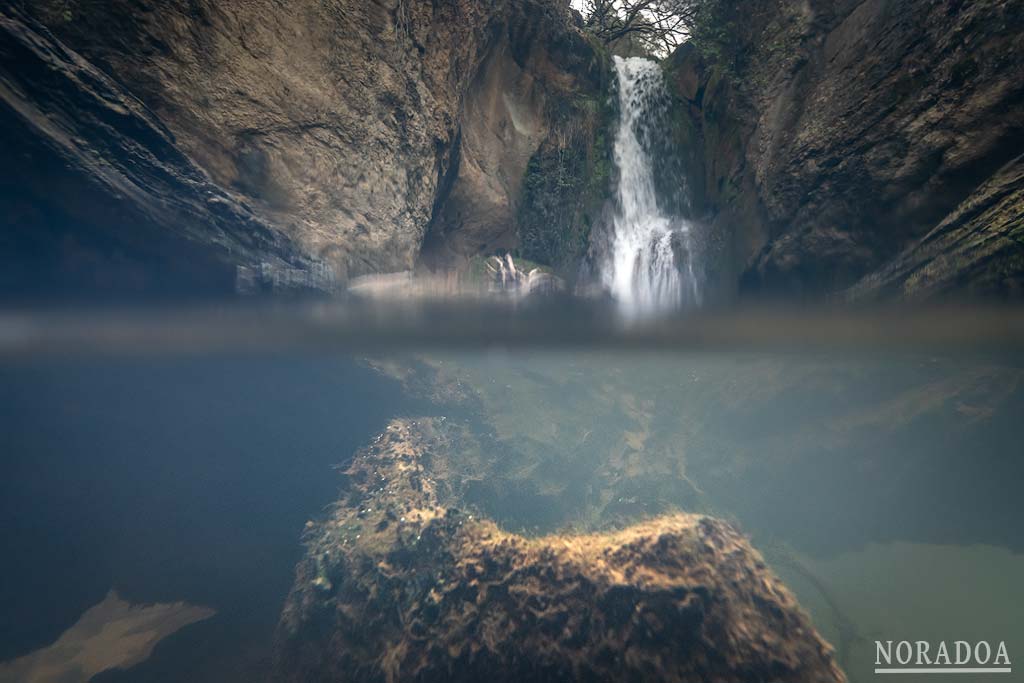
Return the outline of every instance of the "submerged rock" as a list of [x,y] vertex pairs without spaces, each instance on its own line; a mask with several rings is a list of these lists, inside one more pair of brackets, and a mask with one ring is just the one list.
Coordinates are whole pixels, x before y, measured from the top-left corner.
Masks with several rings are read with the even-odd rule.
[[458,445],[462,431],[439,420],[397,420],[345,470],[347,489],[327,520],[308,529],[308,556],[298,565],[296,581],[282,614],[275,654],[277,676],[284,681],[349,680],[568,680],[844,681],[831,652],[792,597],[742,535],[726,523],[702,515],[672,514],[609,533],[530,538],[505,532],[494,523],[452,507],[459,494],[458,477],[453,477],[446,454]]
[[53,643],[16,659],[0,663],[0,683],[86,683],[101,673],[114,669],[128,669],[149,658],[157,644],[181,629],[214,616],[215,609],[183,603],[132,604],[121,598],[112,588],[103,600],[85,611],[76,622]]

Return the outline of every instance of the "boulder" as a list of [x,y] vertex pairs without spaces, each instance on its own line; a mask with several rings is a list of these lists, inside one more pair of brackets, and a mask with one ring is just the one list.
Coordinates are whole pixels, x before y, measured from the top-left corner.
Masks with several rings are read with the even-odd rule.
[[454,427],[439,419],[396,420],[345,469],[346,490],[326,520],[307,526],[308,550],[282,614],[275,652],[275,669],[281,681],[499,681],[548,680],[779,681],[845,681],[831,653],[793,597],[739,532],[726,523],[704,516],[678,513],[654,518],[625,529],[597,534],[559,534],[532,538],[505,532],[495,523],[456,508],[461,483],[448,455],[458,448],[464,427]]

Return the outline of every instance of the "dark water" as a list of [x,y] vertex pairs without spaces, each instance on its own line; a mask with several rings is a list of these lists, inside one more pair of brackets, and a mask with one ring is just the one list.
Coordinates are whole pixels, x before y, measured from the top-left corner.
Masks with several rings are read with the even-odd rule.
[[334,499],[338,484],[332,466],[347,459],[395,414],[409,408],[395,384],[350,361],[336,358],[215,358],[64,362],[0,367],[0,430],[4,440],[0,498],[0,547],[4,547],[0,583],[0,661],[49,644],[112,587],[133,603],[185,601],[218,609],[216,617],[188,627],[160,643],[151,659],[127,673],[102,675],[103,680],[168,681],[244,680],[264,669],[280,607],[292,581],[303,524]]
[[[468,504],[508,528],[534,535],[562,529],[606,529],[670,510],[702,511],[729,519],[745,531],[798,596],[854,681],[873,681],[874,640],[965,639],[1005,640],[1012,656],[1024,650],[1024,496],[1024,358],[1012,349],[868,350],[814,348],[657,351],[633,348],[525,348],[509,351],[494,345],[441,352],[435,347],[374,354],[372,364],[342,352],[139,354],[57,356],[9,355],[0,366],[0,548],[0,662],[50,645],[113,588],[130,603],[184,602],[214,608],[217,614],[162,639],[150,657],[132,668],[101,673],[94,681],[261,681],[267,670],[275,625],[301,553],[301,531],[338,493],[335,464],[345,462],[394,416],[436,414],[470,423],[487,457],[465,457]],[[1017,672],[993,680],[1020,680]]]

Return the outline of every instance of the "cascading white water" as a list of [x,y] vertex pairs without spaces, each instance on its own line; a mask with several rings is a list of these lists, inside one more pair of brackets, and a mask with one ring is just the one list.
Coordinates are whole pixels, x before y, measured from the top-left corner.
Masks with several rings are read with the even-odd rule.
[[647,314],[697,306],[701,298],[694,267],[691,224],[681,217],[669,215],[659,207],[652,161],[652,144],[667,132],[656,128],[665,123],[668,100],[660,67],[653,61],[642,58],[622,58],[615,56],[614,61],[618,86],[620,119],[614,145],[614,160],[618,170],[617,204],[613,221],[610,249],[601,268],[602,282],[627,313]]

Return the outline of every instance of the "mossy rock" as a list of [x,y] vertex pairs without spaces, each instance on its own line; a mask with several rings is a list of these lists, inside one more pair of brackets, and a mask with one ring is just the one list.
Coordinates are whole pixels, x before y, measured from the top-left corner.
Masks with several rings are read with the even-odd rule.
[[559,99],[549,104],[549,116],[554,122],[553,131],[529,161],[522,183],[522,192],[516,215],[519,247],[513,255],[550,267],[564,276],[572,278],[589,244],[590,232],[610,194],[612,169],[611,150],[614,111],[609,102],[608,84],[610,69],[607,54],[598,53],[606,73],[599,91]]
[[[308,558],[298,566],[296,582],[283,613],[274,655],[279,681],[424,681],[699,680],[819,682],[846,681],[833,659],[832,648],[818,635],[793,596],[744,537],[728,524],[706,516],[678,513],[655,518],[624,529],[598,534],[558,534],[531,539],[502,530],[498,525],[457,508],[461,477],[450,466],[463,430],[436,419],[396,420],[346,470],[348,488],[328,519],[310,529]],[[343,531],[354,517],[363,521],[365,530],[354,539]]]

